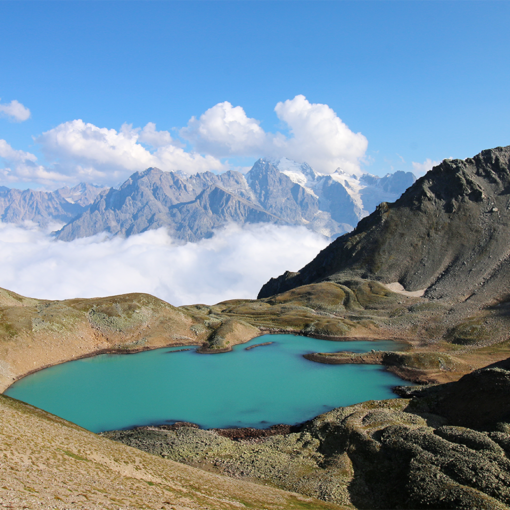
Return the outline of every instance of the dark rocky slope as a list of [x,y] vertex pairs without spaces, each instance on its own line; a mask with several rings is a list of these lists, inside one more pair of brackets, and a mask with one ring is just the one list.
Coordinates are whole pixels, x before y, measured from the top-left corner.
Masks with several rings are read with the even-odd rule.
[[268,282],[260,291],[259,298],[266,297],[303,285],[327,280],[339,282],[354,278],[376,280],[384,283],[399,282],[408,291],[426,289],[425,297],[436,299],[443,298],[456,302],[468,301],[486,303],[496,298],[504,299],[507,292],[506,283],[510,275],[510,147],[499,147],[465,160],[445,160],[412,185],[395,203],[382,203],[374,213],[360,221],[354,231],[339,238],[324,250],[310,263],[297,273],[287,273]]

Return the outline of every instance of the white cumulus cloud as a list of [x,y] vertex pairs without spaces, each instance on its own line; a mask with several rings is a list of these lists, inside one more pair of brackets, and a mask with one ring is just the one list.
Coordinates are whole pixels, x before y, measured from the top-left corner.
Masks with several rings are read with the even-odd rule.
[[21,150],[17,150],[13,148],[4,140],[0,138],[0,157],[11,163],[16,163],[20,162],[29,161],[35,162],[38,158],[36,156],[30,153]]
[[292,99],[278,103],[275,108],[278,118],[288,126],[291,136],[288,137],[281,133],[267,133],[260,126],[260,121],[248,117],[241,106],[234,107],[230,102],[220,103],[209,109],[199,118],[192,117],[187,126],[180,131],[181,136],[194,144],[198,151],[212,154],[218,157],[239,156],[267,156],[275,158],[287,157],[292,160],[309,163],[317,172],[328,174],[339,168],[351,174],[361,174],[360,164],[365,155],[368,143],[366,138],[360,133],[353,133],[328,105],[311,103],[301,94]]
[[[361,174],[360,163],[365,154],[368,144],[367,139],[360,133],[354,133],[347,126],[327,104],[312,104],[302,95],[298,95],[294,99],[278,103],[275,108],[278,118],[285,122],[289,127],[293,137],[284,141],[280,148],[280,157],[284,156],[297,161],[307,161],[317,172],[329,174],[333,172],[338,168],[351,174]],[[275,142],[280,145],[278,138]]]
[[[204,156],[191,152],[185,152],[180,143],[174,143],[168,131],[157,131],[154,123],[149,123],[142,129],[125,124],[118,130],[98,127],[79,119],[63,123],[36,138],[36,142],[40,144],[46,157],[58,172],[71,176],[76,180],[84,180],[107,184],[120,182],[136,171],[141,171],[151,167],[157,167],[165,171],[174,171],[179,170],[190,173],[194,173],[209,170],[223,170],[224,166],[219,160],[209,155]],[[139,142],[148,144],[157,149],[151,152]]]
[[36,181],[45,184],[53,185],[56,182],[64,182],[67,177],[55,172],[47,169],[43,166],[37,163],[37,157],[33,154],[20,150],[15,149],[4,140],[0,139],[0,158],[4,160],[4,165],[0,170],[0,180],[6,183],[19,182],[31,182]]
[[[328,105],[310,103],[303,94],[278,103],[275,108],[276,116],[288,127],[288,134],[266,132],[261,126],[259,120],[248,117],[242,106],[234,106],[226,101],[211,107],[198,118],[192,117],[186,126],[179,131],[180,137],[188,142],[189,146],[172,137],[169,131],[158,130],[153,122],[147,123],[143,128],[124,123],[119,130],[100,126],[77,119],[65,122],[35,137],[44,156],[39,163],[35,155],[12,149],[8,144],[2,148],[7,165],[0,172],[4,182],[36,182],[48,187],[83,182],[115,186],[127,179],[132,173],[156,166],[164,171],[181,171],[191,174],[207,171],[220,172],[230,169],[229,157],[244,158],[265,157],[290,159],[301,163],[308,162],[318,173],[329,174],[339,168],[350,174],[361,174],[360,164],[364,161],[368,140],[360,133],[354,133]],[[19,119],[31,113],[14,100],[8,105],[0,105],[4,112],[16,113]]]
[[265,148],[268,144],[268,136],[260,126],[258,120],[248,117],[242,107],[238,106],[234,107],[231,103],[226,101],[217,104],[208,110],[197,119],[193,116],[189,121],[188,126],[180,131],[181,136],[193,143],[198,151],[212,154],[218,157],[237,156],[257,156],[264,155]]
[[155,123],[149,122],[142,130],[138,130],[138,140],[151,146],[156,148],[165,146],[173,143],[173,139],[168,131],[157,131]]
[[5,116],[17,122],[21,122],[25,121],[30,117],[31,113],[29,109],[22,104],[16,100],[13,100],[9,103],[0,104],[0,115]]
[[49,299],[105,296],[133,292],[148,292],[174,305],[201,303],[210,304],[233,298],[255,298],[262,285],[268,280],[288,270],[297,270],[307,263],[328,244],[324,238],[302,227],[280,227],[272,225],[255,225],[242,229],[234,224],[218,232],[211,238],[195,243],[179,244],[173,241],[163,229],[123,238],[118,237],[109,239],[102,235],[76,240],[68,243],[56,240],[33,225],[18,226],[0,223],[0,242],[2,246],[0,253],[0,286],[26,296]]

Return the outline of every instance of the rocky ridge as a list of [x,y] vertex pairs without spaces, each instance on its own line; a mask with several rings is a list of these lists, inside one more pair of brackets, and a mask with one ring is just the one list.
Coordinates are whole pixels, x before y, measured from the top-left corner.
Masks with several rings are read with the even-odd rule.
[[112,189],[100,195],[88,210],[62,228],[57,234],[58,239],[67,241],[104,232],[114,235],[131,235],[163,227],[175,238],[193,242],[213,235],[214,230],[227,224],[270,223],[280,225],[301,225],[329,237],[334,237],[351,229],[373,204],[383,198],[395,199],[415,180],[411,173],[398,172],[382,178],[366,175],[360,180],[338,172],[330,176],[318,175],[306,164],[299,165],[287,159],[275,161],[260,159],[246,175],[233,171],[217,174],[206,172],[190,176],[177,172],[166,172],[153,168],[133,174],[119,189]]
[[30,221],[45,226],[55,222],[66,223],[83,213],[94,201],[97,196],[104,188],[82,183],[72,188],[64,187],[52,192],[42,191],[10,189],[6,187],[0,187],[0,220],[5,223],[21,223],[25,221]]

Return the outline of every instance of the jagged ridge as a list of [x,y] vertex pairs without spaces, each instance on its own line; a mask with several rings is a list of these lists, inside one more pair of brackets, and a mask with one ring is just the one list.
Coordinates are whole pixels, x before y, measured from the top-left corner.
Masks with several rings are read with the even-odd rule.
[[166,172],[153,168],[132,175],[118,190],[112,189],[100,195],[88,210],[57,232],[58,239],[67,241],[104,232],[114,235],[129,235],[163,227],[175,238],[193,242],[211,236],[214,230],[232,222],[240,225],[263,222],[284,225],[301,225],[329,237],[334,237],[350,230],[366,212],[359,193],[349,187],[347,181],[359,183],[354,187],[364,190],[367,203],[382,197],[396,197],[415,180],[412,174],[400,172],[380,179],[366,174],[367,183],[362,185],[351,177],[337,172],[330,176],[319,176],[306,164],[301,165],[287,160],[273,162],[265,159],[257,161],[247,175],[232,171],[217,175],[209,172],[188,176],[173,172]]

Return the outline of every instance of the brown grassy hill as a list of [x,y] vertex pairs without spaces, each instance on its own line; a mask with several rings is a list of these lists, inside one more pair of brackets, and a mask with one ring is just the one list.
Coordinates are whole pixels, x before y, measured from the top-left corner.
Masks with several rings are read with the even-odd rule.
[[[148,294],[129,294],[102,298],[55,301],[27,298],[5,289],[0,289],[0,392],[4,390],[18,378],[45,367],[71,360],[104,352],[131,352],[173,345],[200,345],[209,340],[226,321],[215,315],[200,313],[198,309],[193,312],[178,308]],[[247,341],[260,333],[258,329],[243,322],[228,318],[230,329],[229,341],[233,344]]]

